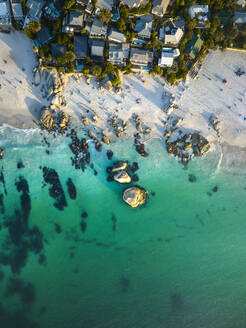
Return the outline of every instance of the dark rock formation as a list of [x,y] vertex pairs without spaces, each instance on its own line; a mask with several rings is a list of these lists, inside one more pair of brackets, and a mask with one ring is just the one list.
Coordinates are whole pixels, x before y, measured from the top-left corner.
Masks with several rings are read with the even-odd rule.
[[51,185],[50,189],[49,187],[49,192],[50,196],[56,200],[54,204],[54,205],[57,209],[62,211],[67,205],[67,203],[63,189],[58,175],[56,171],[53,169],[45,167],[43,167],[43,177],[45,182]]

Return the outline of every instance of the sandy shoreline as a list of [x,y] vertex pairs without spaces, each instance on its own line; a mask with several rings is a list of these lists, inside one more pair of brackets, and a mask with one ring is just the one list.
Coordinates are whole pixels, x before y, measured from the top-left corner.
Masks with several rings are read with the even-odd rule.
[[[200,131],[211,143],[218,142],[241,147],[246,147],[246,115],[245,111],[246,97],[246,74],[239,77],[234,72],[239,68],[246,71],[246,53],[231,51],[216,51],[209,53],[203,63],[196,80],[191,79],[185,83],[181,83],[177,86],[171,86],[165,83],[164,79],[144,73],[125,76],[122,81],[122,93],[118,94],[105,90],[99,90],[95,78],[91,78],[91,82],[88,86],[84,77],[79,75],[69,77],[66,85],[64,94],[68,104],[65,111],[72,116],[74,125],[82,125],[81,116],[87,116],[89,120],[89,128],[96,134],[101,135],[102,128],[110,138],[116,138],[108,121],[112,114],[117,120],[127,122],[128,127],[124,134],[132,137],[136,131],[136,125],[133,119],[134,114],[139,115],[143,128],[150,127],[152,131],[150,135],[145,135],[145,140],[162,137],[165,130],[163,123],[169,117],[163,110],[167,101],[171,96],[175,98],[176,109],[171,113],[172,117],[181,117],[183,121],[179,129],[183,131]],[[5,123],[18,128],[31,128],[36,127],[35,121],[39,120],[39,110],[42,105],[47,105],[47,100],[43,98],[40,87],[34,87],[32,70],[36,63],[32,48],[32,42],[22,33],[14,32],[9,35],[0,34],[0,82],[1,86],[0,95],[0,125]],[[221,134],[219,138],[209,122],[211,112],[221,121]],[[100,120],[95,124],[92,119],[95,114]],[[227,85],[223,84],[222,79],[229,81]],[[164,91],[169,97],[163,97]],[[140,98],[140,103],[135,102]]]

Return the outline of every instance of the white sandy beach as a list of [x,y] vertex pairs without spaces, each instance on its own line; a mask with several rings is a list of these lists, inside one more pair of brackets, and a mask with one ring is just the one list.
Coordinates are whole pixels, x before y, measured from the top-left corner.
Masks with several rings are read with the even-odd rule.
[[[221,133],[220,142],[242,147],[246,147],[246,74],[239,77],[234,72],[239,68],[246,70],[246,52],[226,51],[210,52],[203,63],[196,80],[189,79],[185,84],[181,83],[177,86],[171,86],[165,83],[164,79],[144,73],[124,76],[122,82],[122,93],[118,94],[104,90],[99,90],[94,77],[88,86],[84,77],[76,75],[69,78],[65,90],[65,95],[68,105],[65,110],[72,115],[74,124],[81,124],[81,116],[85,114],[90,120],[95,113],[99,117],[99,121],[96,125],[91,120],[90,128],[100,133],[102,128],[109,136],[113,137],[113,132],[107,121],[112,114],[129,123],[129,127],[126,131],[126,135],[133,135],[136,131],[135,125],[132,116],[134,112],[139,115],[144,126],[150,126],[153,132],[145,138],[162,137],[164,130],[163,122],[168,118],[163,109],[166,100],[162,96],[165,91],[175,97],[175,102],[178,108],[173,111],[172,115],[179,116],[184,119],[180,128],[199,131],[212,142],[219,139],[207,120],[213,112],[221,122]],[[38,119],[39,109],[46,102],[41,95],[40,88],[33,85],[32,69],[35,65],[35,59],[32,48],[32,44],[23,33],[14,32],[9,35],[0,33],[0,72],[5,70],[5,74],[0,74],[0,83],[2,87],[0,91],[0,124],[6,123],[18,127],[34,127],[33,119]],[[227,85],[223,84],[222,79],[229,81]],[[141,98],[141,104],[136,103],[137,98]]]

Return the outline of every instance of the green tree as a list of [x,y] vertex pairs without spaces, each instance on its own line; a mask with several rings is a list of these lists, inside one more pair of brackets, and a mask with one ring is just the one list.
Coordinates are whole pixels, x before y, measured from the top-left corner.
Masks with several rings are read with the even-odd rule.
[[25,28],[25,32],[28,38],[33,39],[35,38],[35,34],[27,27]]
[[63,65],[65,65],[67,62],[66,58],[64,57],[66,56],[60,55],[59,55],[56,60],[57,62]]
[[114,77],[111,82],[113,86],[115,86],[120,85],[121,81],[119,75],[120,74],[116,74],[115,76],[114,74]]
[[113,74],[115,71],[114,65],[111,63],[107,63],[106,67],[105,68],[105,72],[108,73],[109,73]]
[[65,58],[67,62],[73,62],[75,59],[75,55],[73,51],[67,51],[65,54]]
[[36,32],[40,31],[41,27],[41,24],[35,21],[30,21],[29,26],[30,31],[33,33],[38,33]]
[[117,23],[117,27],[120,32],[124,32],[126,29],[126,25],[124,19],[120,18]]
[[92,74],[96,76],[99,76],[102,72],[102,68],[98,65],[94,65],[92,68]]
[[76,0],[66,0],[65,2],[64,9],[67,10],[69,9],[76,4]]
[[99,20],[103,23],[109,23],[109,22],[111,18],[111,13],[106,9],[102,9],[100,12],[99,16]]
[[129,8],[126,6],[121,6],[119,12],[120,10],[120,17],[125,20],[127,20],[129,16]]
[[90,71],[89,67],[85,66],[82,71],[83,75],[86,77],[89,75]]
[[67,64],[66,71],[68,73],[74,73],[74,66],[72,62],[70,62]]

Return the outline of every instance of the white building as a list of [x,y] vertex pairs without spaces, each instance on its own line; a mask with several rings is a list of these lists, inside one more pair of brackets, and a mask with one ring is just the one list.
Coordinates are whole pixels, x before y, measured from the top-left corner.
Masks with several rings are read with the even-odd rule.
[[108,40],[111,41],[119,43],[122,43],[126,42],[126,38],[124,34],[114,29],[111,29],[109,34],[108,36]]
[[11,18],[10,9],[10,5],[8,0],[4,1],[0,1],[0,27],[9,28],[11,25]]
[[180,54],[179,49],[165,48],[163,48],[162,51],[161,56],[158,61],[158,66],[163,67],[171,67],[173,64],[174,59],[178,57]]
[[191,19],[196,18],[200,21],[202,21],[206,22],[208,20],[208,16],[209,10],[208,5],[196,5],[198,4],[191,6],[189,9],[189,13],[191,17]]
[[177,27],[173,21],[171,20],[170,20],[160,28],[159,33],[159,39],[165,43],[166,44],[171,44],[175,45],[179,44],[179,43],[182,38],[184,33],[182,29]]
[[246,6],[246,0],[237,0],[236,4],[239,6],[244,7]]
[[171,1],[169,0],[153,0],[152,5],[152,14],[162,17],[166,12],[168,6]]

